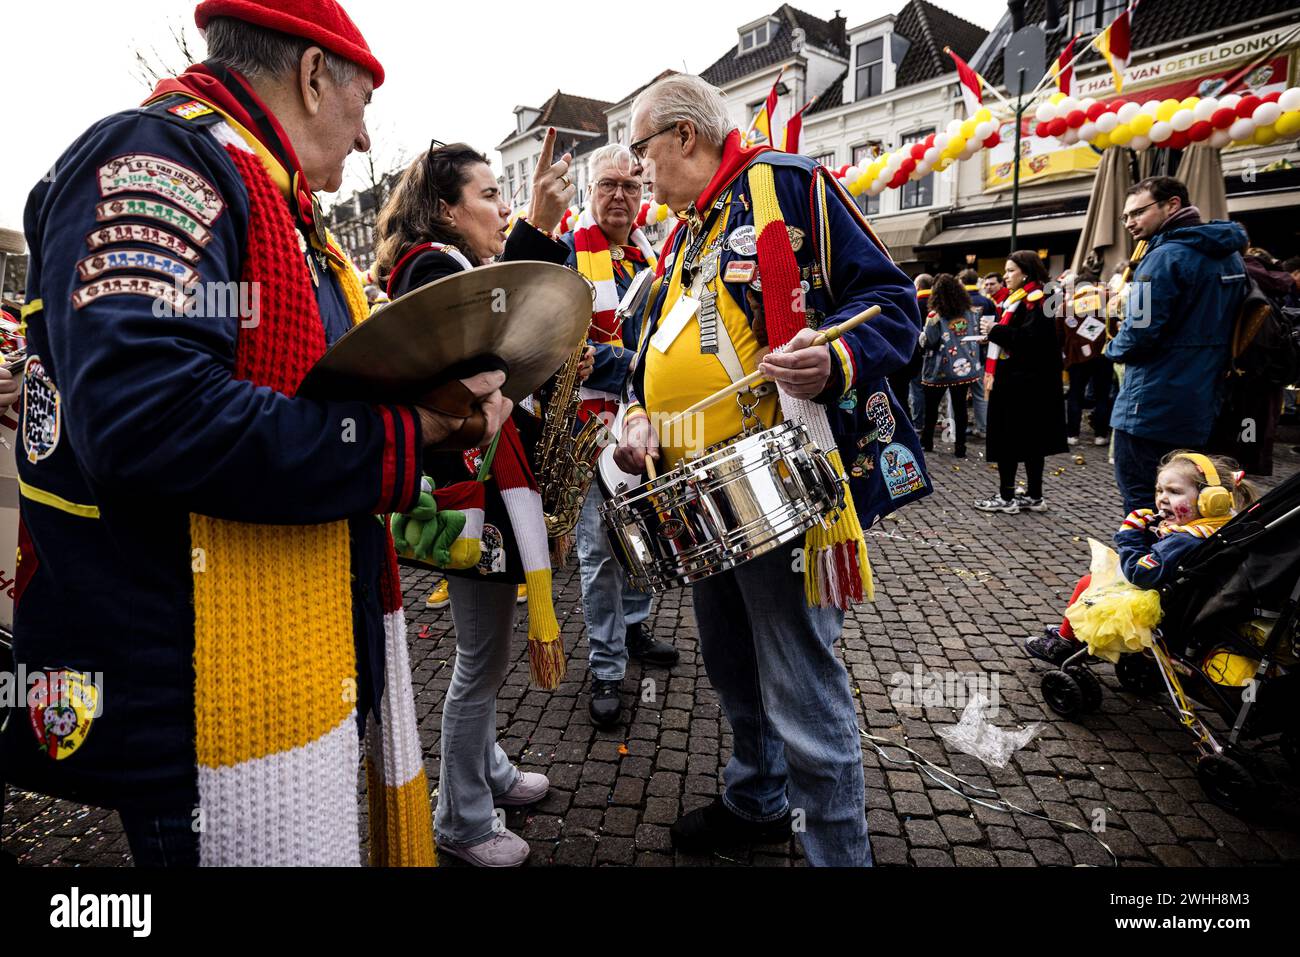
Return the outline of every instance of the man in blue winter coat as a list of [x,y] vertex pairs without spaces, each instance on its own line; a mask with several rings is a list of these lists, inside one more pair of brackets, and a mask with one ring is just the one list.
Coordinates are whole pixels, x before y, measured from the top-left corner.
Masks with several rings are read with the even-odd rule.
[[1105,350],[1107,357],[1126,366],[1111,418],[1116,480],[1122,495],[1125,513],[1153,506],[1155,476],[1160,459],[1177,448],[1204,448],[1223,401],[1223,381],[1235,320],[1248,288],[1241,252],[1247,245],[1247,233],[1239,224],[1225,221],[1203,222],[1198,209],[1190,204],[1186,185],[1173,177],[1151,177],[1129,189],[1122,219],[1135,241],[1148,240],[1148,250],[1136,268],[1125,304],[1125,321]]

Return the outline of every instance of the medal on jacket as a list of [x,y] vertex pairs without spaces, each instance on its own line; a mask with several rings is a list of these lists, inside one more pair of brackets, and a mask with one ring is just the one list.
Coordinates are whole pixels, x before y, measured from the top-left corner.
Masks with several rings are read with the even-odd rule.
[[622,247],[616,244],[615,246],[611,246],[609,250],[612,261],[622,261],[625,257],[625,253]]
[[306,263],[311,278],[314,286],[319,286],[319,277],[311,250],[306,239],[300,230],[295,230],[300,250]]

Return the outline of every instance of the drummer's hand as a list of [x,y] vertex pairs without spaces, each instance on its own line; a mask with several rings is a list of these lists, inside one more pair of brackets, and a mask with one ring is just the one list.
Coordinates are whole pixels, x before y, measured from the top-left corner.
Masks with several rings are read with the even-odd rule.
[[585,382],[590,376],[594,370],[594,366],[596,351],[594,346],[589,344],[585,347],[582,359],[578,367],[578,376],[580,381]]
[[776,382],[785,393],[794,399],[812,399],[825,389],[831,373],[831,355],[828,345],[811,345],[818,334],[817,330],[801,329],[789,342],[784,353],[774,352],[764,356],[757,369],[763,376]]
[[21,379],[17,377],[7,368],[0,366],[0,410],[8,409],[17,401],[21,385]]
[[566,152],[558,161],[552,162],[556,133],[552,126],[546,134],[535,168],[530,209],[527,217],[529,222],[539,230],[554,232],[576,193],[576,188],[569,173],[572,156]]
[[650,419],[646,416],[640,415],[624,423],[620,444],[614,453],[614,461],[622,471],[632,474],[639,474],[645,471],[645,460],[647,456],[657,461],[660,457],[658,439]]

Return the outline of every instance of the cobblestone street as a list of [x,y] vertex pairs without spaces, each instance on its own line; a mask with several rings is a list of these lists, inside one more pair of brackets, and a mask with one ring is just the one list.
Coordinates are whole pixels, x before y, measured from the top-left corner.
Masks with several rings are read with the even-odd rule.
[[[1142,699],[1120,690],[1108,665],[1096,668],[1105,688],[1101,708],[1075,725],[1059,719],[1044,705],[1038,686],[1041,669],[1021,651],[1021,639],[1057,621],[1077,578],[1088,569],[1088,535],[1108,541],[1122,515],[1110,468],[1086,429],[1077,450],[1048,460],[1045,513],[984,514],[970,503],[995,491],[996,479],[976,441],[966,461],[941,451],[928,459],[937,492],[868,532],[878,599],[848,616],[841,645],[865,731],[910,746],[922,756],[1024,809],[1089,828],[1103,809],[1106,828],[1095,836],[1031,817],[975,806],[911,768],[888,764],[864,741],[868,817],[875,860],[879,865],[988,866],[1111,864],[1099,836],[1125,866],[1274,864],[1300,861],[1300,823],[1293,787],[1287,784],[1272,810],[1246,822],[1208,801],[1195,778],[1192,740],[1172,716],[1165,698]],[[586,650],[576,568],[556,574],[557,608],[569,657],[568,676],[555,694],[529,690],[524,634],[518,630],[515,661],[498,700],[501,745],[524,769],[546,771],[553,788],[542,804],[507,814],[508,825],[532,843],[529,866],[609,864],[647,866],[730,865],[790,866],[802,862],[794,840],[726,858],[674,854],[667,828],[682,813],[708,803],[717,792],[731,738],[697,651],[689,593],[675,590],[658,601],[651,620],[656,637],[676,643],[682,660],[671,672],[631,665],[625,683],[625,723],[609,732],[595,730],[587,715]],[[127,865],[131,859],[115,813],[10,791],[4,817],[3,847],[26,865]],[[1041,721],[1041,733],[1002,770],[950,749],[935,731],[958,720],[964,700],[919,708],[899,699],[900,681],[910,687],[916,670],[925,675],[981,674],[1001,705],[994,722],[1006,730]],[[430,782],[436,788],[441,707],[456,652],[449,611],[425,607],[435,576],[406,570],[404,580],[418,714]],[[1300,469],[1289,430],[1278,439],[1275,483]]]

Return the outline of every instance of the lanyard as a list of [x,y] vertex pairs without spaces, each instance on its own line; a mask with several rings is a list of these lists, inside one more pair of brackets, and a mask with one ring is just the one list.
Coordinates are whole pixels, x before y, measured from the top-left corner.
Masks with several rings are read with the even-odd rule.
[[707,218],[703,223],[699,232],[684,255],[681,273],[683,288],[689,288],[693,283],[695,277],[696,261],[707,239],[718,216],[725,207],[730,197],[730,190],[726,190],[717,199],[711,209]]

